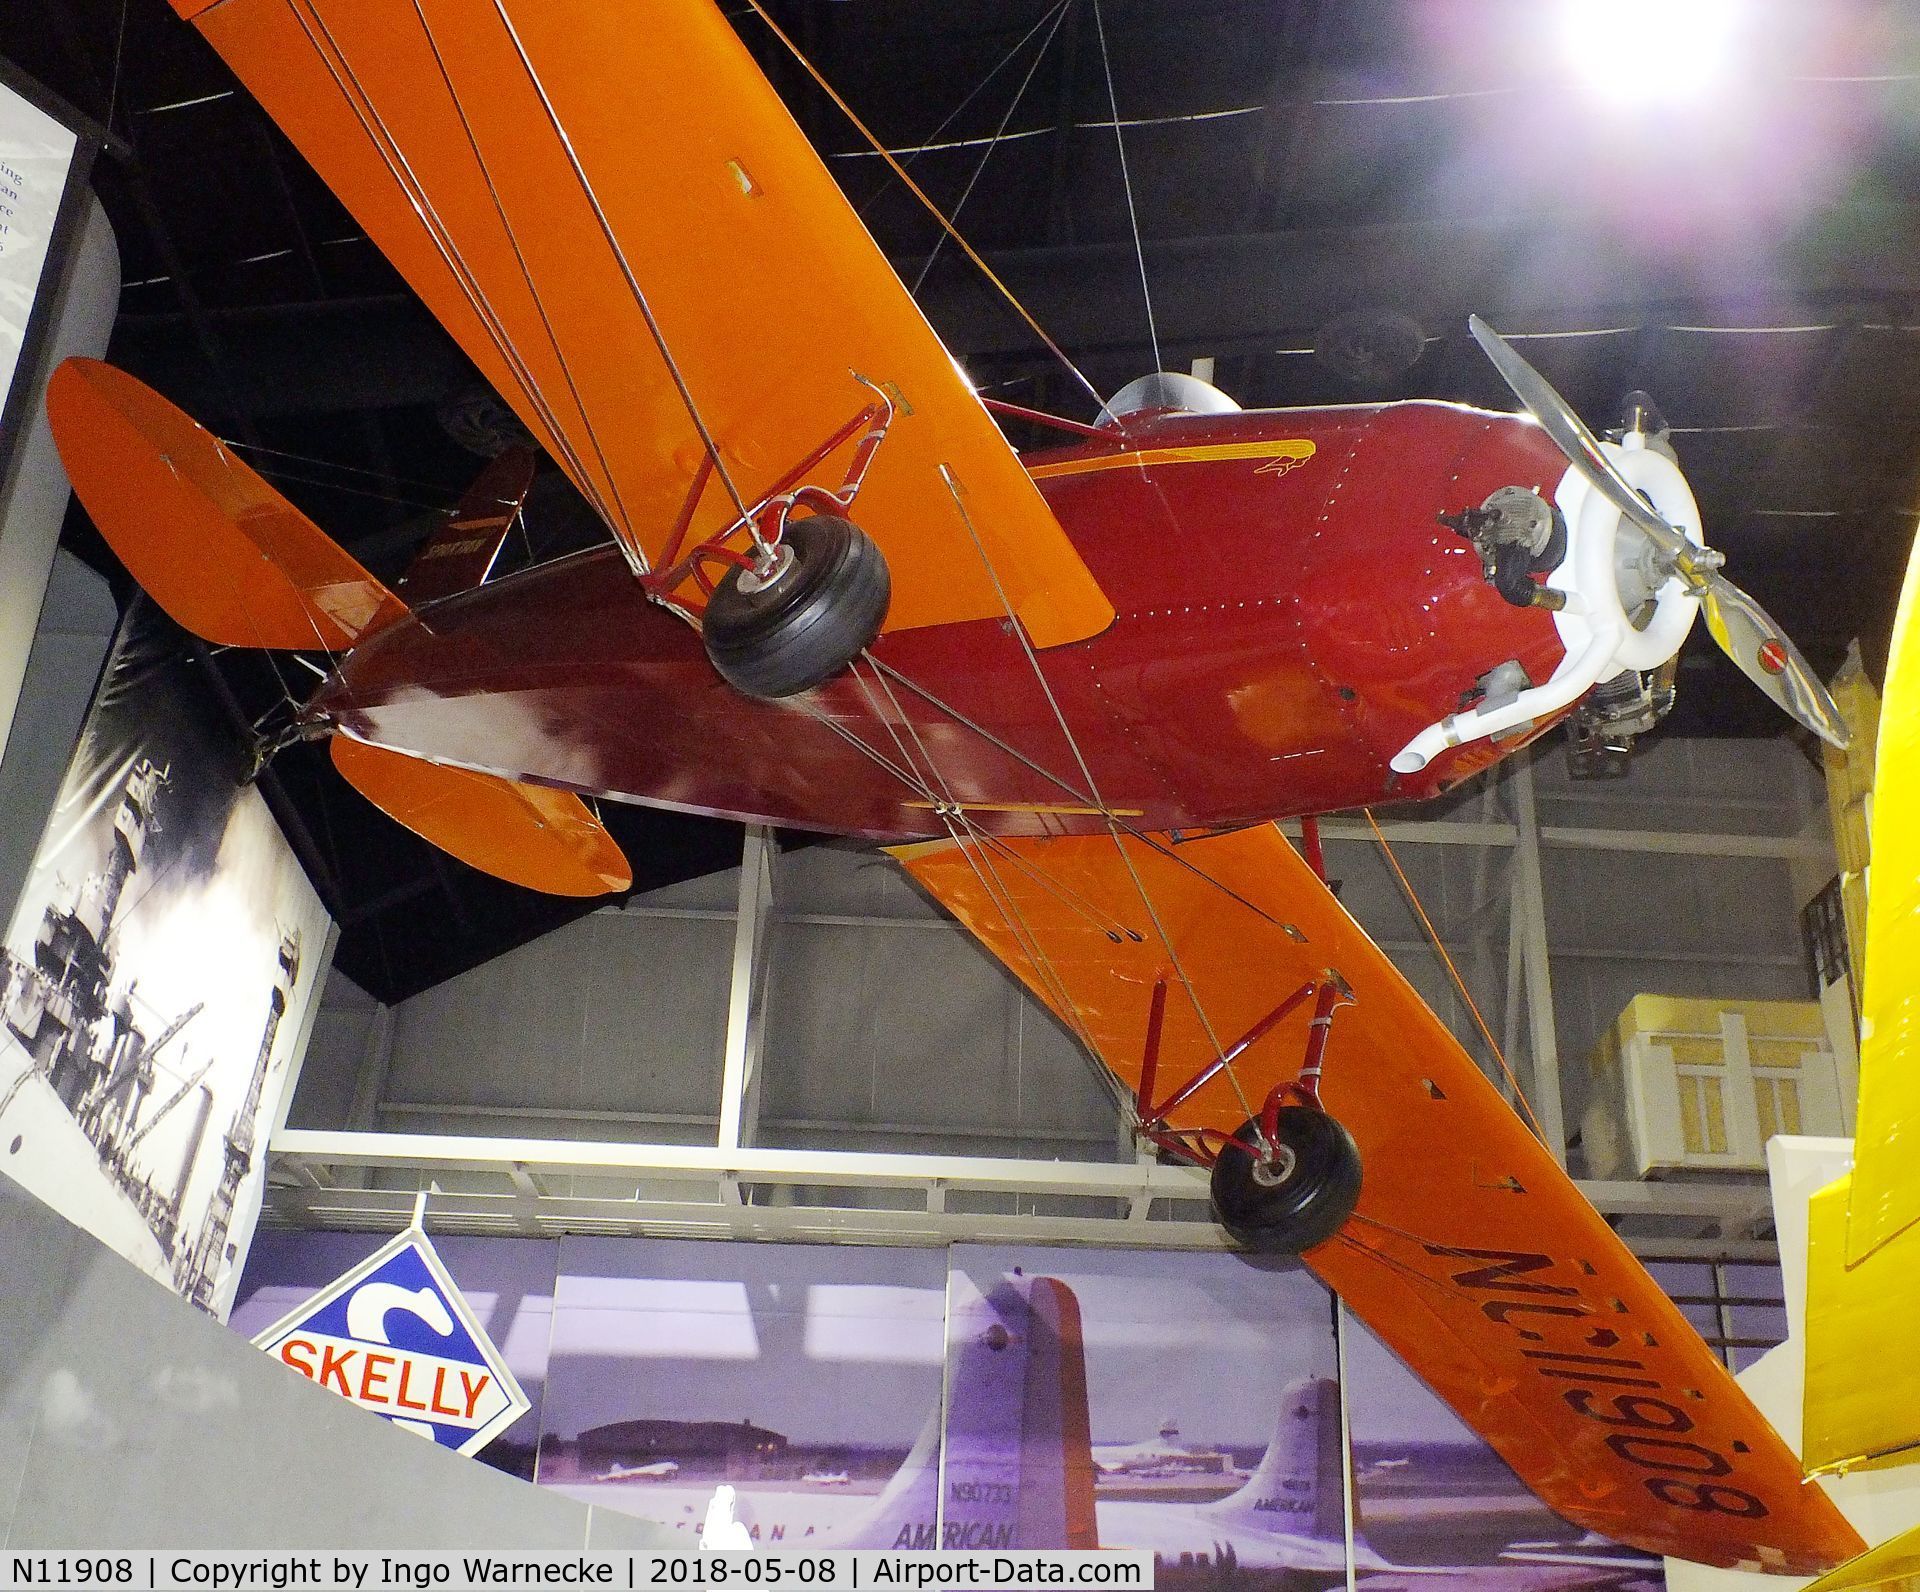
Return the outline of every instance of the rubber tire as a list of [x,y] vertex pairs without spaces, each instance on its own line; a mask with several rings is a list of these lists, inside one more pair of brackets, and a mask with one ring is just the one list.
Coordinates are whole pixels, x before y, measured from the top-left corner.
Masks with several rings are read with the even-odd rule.
[[[1361,1188],[1362,1166],[1358,1149],[1346,1127],[1328,1112],[1298,1104],[1278,1110],[1278,1140],[1295,1153],[1293,1173],[1274,1186],[1264,1186],[1253,1179],[1253,1149],[1223,1149],[1212,1170],[1211,1191],[1215,1216],[1225,1230],[1245,1247],[1265,1253],[1297,1255],[1331,1238],[1353,1213]],[[1251,1120],[1235,1136],[1237,1143],[1250,1146],[1258,1141]]]
[[750,696],[775,699],[791,696],[821,683],[855,658],[878,635],[890,603],[890,574],[882,551],[864,531],[846,518],[820,515],[789,520],[781,544],[792,551],[792,566],[767,586],[751,593],[740,590],[741,569],[732,569],[721,579],[706,609],[702,624],[705,647],[715,668],[732,686]]

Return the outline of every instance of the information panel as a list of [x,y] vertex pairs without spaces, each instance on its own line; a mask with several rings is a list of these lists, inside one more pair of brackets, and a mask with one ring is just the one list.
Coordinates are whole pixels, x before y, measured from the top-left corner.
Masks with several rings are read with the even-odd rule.
[[[47,265],[56,221],[77,149],[76,134],[0,82],[0,416],[11,411],[9,401],[32,315]],[[0,437],[0,454],[8,439]]]

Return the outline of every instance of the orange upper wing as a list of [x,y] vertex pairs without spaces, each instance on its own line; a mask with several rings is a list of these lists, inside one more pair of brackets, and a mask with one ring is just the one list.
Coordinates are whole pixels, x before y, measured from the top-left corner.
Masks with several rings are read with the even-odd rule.
[[[1001,842],[992,851],[940,842],[898,851],[908,870],[1087,1041],[1120,1078],[1137,1087],[1155,982],[1168,981],[1155,1099],[1164,1101],[1217,1054],[1199,1012],[1222,1047],[1231,1047],[1305,982],[1336,971],[1353,993],[1332,1022],[1321,1098],[1354,1134],[1365,1165],[1359,1207],[1342,1234],[1307,1253],[1307,1263],[1559,1512],[1579,1525],[1651,1551],[1713,1563],[1811,1573],[1859,1550],[1857,1537],[1696,1333],[1387,959],[1271,827],[1182,843],[1101,837]],[[1171,1126],[1236,1130],[1274,1084],[1295,1077],[1304,1049],[1310,1001],[1274,1027],[1172,1115]]]
[[[862,491],[856,516],[888,555],[893,577],[892,629],[1003,615],[1002,600],[942,474],[955,481],[1013,607],[1039,646],[1086,638],[1111,622],[1112,609],[973,392],[746,51],[710,0],[641,5],[590,0],[176,0],[608,522],[657,561],[704,458],[703,444],[647,320],[650,314],[735,486],[751,504],[870,402],[854,370],[897,397],[898,417]],[[695,536],[722,529],[737,512],[720,479],[708,481],[693,522]],[[838,485],[846,449],[815,469],[813,480]]]

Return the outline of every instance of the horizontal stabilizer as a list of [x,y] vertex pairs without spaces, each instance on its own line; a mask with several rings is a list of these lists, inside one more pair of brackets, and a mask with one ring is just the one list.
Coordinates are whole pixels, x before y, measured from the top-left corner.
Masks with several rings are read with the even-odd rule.
[[340,652],[407,613],[407,606],[200,424],[139,381],[100,361],[70,357],[48,383],[47,410],[57,446],[75,492],[100,531],[141,586],[186,630],[215,645]]
[[380,809],[408,829],[476,869],[527,888],[557,895],[588,897],[626,889],[632,882],[631,869],[617,844],[581,799],[570,793],[442,765],[338,735],[332,740],[332,758],[342,775]]

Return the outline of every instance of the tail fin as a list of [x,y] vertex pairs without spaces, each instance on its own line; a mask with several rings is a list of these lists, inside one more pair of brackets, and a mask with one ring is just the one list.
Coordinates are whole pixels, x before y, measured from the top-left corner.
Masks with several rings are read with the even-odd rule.
[[938,1543],[936,1523],[939,1504],[940,1410],[933,1410],[908,1456],[866,1513],[841,1528],[820,1535],[807,1545],[850,1549],[934,1549]]
[[532,485],[537,458],[531,448],[515,447],[503,452],[480,473],[449,517],[422,547],[397,585],[398,594],[415,608],[484,584]]
[[1322,1378],[1303,1378],[1288,1385],[1283,1392],[1275,1435],[1258,1467],[1240,1490],[1204,1509],[1210,1519],[1247,1525],[1265,1531],[1332,1542],[1345,1542],[1344,1463],[1338,1383]]
[[332,757],[338,771],[375,805],[416,834],[480,870],[525,887],[558,895],[595,896],[629,887],[632,871],[615,841],[577,795],[483,773],[453,768],[337,735],[332,741]]
[[950,1305],[951,1341],[943,1479],[941,1548],[1091,1548],[1098,1547],[1082,1327],[1077,1297],[1065,1283],[1049,1277],[1027,1278],[1015,1271],[983,1295],[961,1274],[955,1274]]
[[186,630],[219,646],[342,651],[407,614],[407,606],[197,422],[136,379],[100,361],[71,357],[56,370],[47,389],[47,409],[56,444],[75,492],[100,531],[143,588]]

